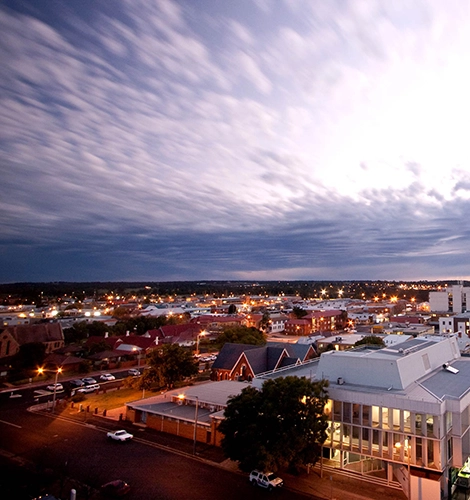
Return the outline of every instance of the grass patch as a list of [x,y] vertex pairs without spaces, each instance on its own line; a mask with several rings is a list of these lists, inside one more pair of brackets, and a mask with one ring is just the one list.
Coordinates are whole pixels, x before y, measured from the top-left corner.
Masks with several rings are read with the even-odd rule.
[[[82,403],[84,406],[88,405],[92,408],[96,407],[101,411],[105,409],[108,410],[119,408],[125,405],[125,403],[140,399],[142,398],[142,391],[130,388],[121,388],[123,389],[109,391],[105,393],[96,394],[96,393],[86,395],[86,397]],[[149,391],[146,391],[146,395],[149,395]]]

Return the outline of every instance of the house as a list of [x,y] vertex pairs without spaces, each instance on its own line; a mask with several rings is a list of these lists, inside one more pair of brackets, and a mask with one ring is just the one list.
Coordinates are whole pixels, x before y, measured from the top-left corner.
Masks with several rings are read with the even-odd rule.
[[311,345],[269,343],[264,346],[260,346],[245,344],[241,344],[225,343],[219,353],[211,368],[211,380],[251,380],[257,375],[264,372],[277,369],[285,366],[300,363],[317,355],[314,349]]
[[20,350],[20,346],[29,343],[42,343],[46,348],[46,354],[50,353],[55,350],[64,346],[64,338],[62,328],[59,323],[40,323],[29,325],[17,325],[9,326],[3,329],[0,334],[0,358],[3,358],[15,355]]

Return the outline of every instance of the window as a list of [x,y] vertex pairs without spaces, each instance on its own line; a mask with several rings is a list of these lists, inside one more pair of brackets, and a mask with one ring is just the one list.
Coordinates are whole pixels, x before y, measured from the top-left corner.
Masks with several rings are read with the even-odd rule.
[[375,427],[379,427],[380,423],[380,416],[379,418],[380,407],[376,406],[372,406],[372,426]]
[[369,426],[371,425],[370,418],[371,407],[369,406],[364,405],[362,408],[362,425],[365,426]]
[[353,422],[352,421],[351,408],[351,403],[345,403],[347,402],[343,403],[343,421],[349,423]]
[[5,355],[8,356],[10,352],[10,346],[11,342],[12,341],[8,340],[6,346],[6,348]]
[[453,455],[453,447],[452,438],[450,437],[447,442],[447,460],[451,460]]

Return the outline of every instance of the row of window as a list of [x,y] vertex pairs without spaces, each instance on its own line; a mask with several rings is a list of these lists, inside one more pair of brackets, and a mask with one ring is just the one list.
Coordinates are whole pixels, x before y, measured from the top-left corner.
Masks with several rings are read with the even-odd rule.
[[441,469],[441,440],[413,436],[376,429],[365,428],[347,424],[330,422],[324,446],[334,449],[353,452],[365,455],[403,463],[409,462],[413,464],[430,468]]
[[[440,427],[440,416],[428,414],[412,412],[393,408],[370,405],[364,405],[353,403],[329,400],[325,407],[325,413],[330,420],[341,423],[358,425],[362,427],[376,428],[386,430],[390,430],[433,438],[438,438],[442,437]],[[452,426],[452,415],[449,411],[446,416],[445,434],[449,431]]]

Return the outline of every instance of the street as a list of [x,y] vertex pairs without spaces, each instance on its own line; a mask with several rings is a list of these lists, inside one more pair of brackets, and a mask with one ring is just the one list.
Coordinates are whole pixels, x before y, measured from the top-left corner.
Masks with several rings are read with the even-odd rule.
[[[223,498],[227,500],[243,498],[254,499],[269,493],[250,486],[246,475],[232,472],[194,458],[162,449],[149,439],[145,430],[134,427],[130,429],[135,437],[133,441],[125,443],[107,442],[106,433],[113,425],[101,419],[98,426],[26,411],[34,394],[30,388],[20,392],[23,397],[13,398],[3,396],[0,403],[0,452],[21,462],[34,464],[39,471],[51,470],[76,479],[94,488],[114,479],[122,479],[131,484],[132,489],[128,498],[132,500],[146,500],[155,498],[172,500],[184,498],[199,499]],[[307,498],[301,494],[285,489],[273,492],[276,498]]]

